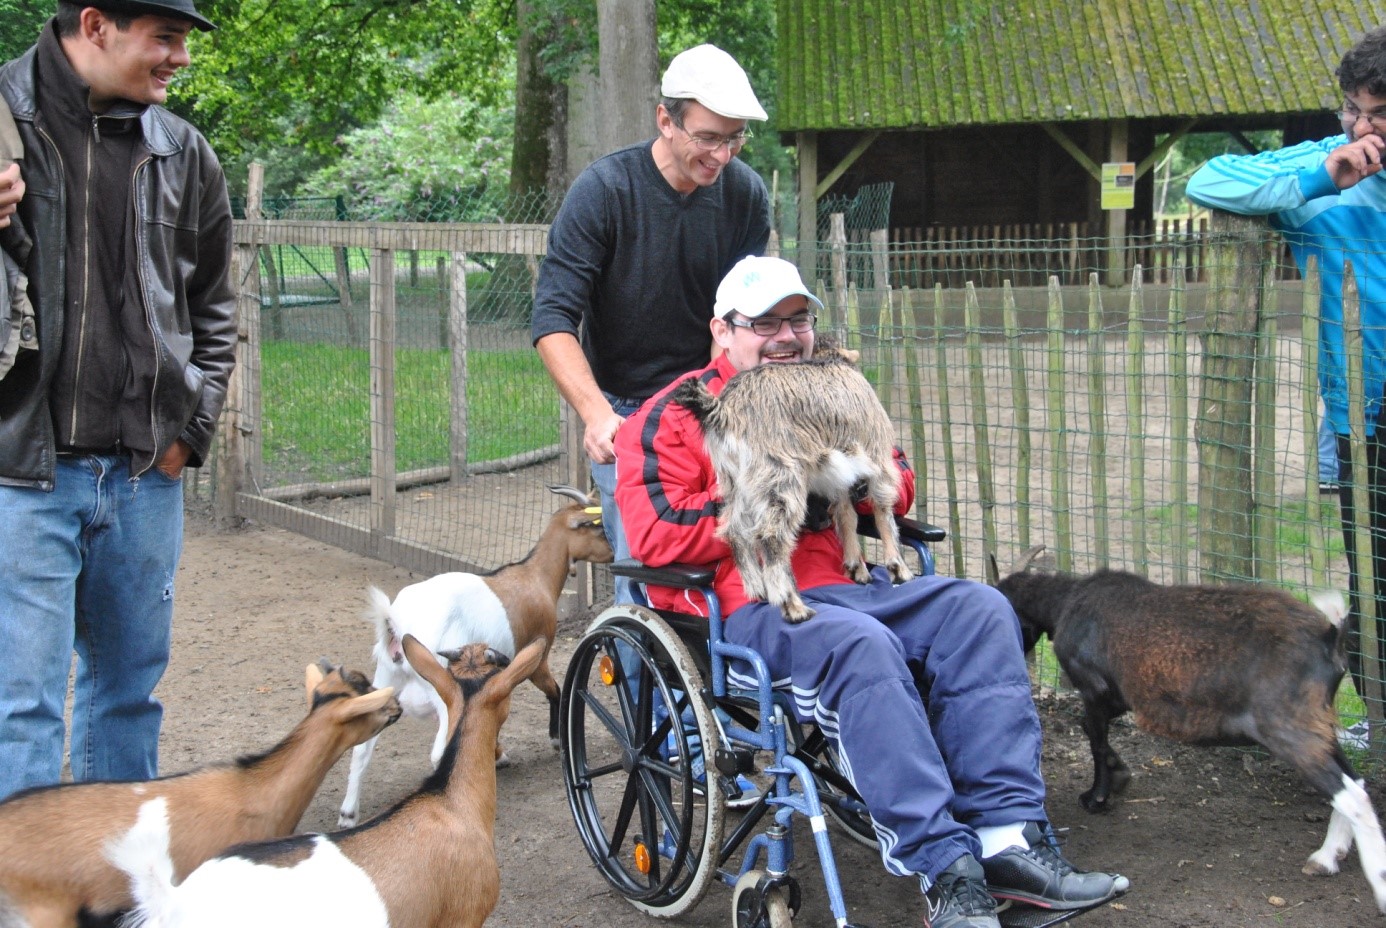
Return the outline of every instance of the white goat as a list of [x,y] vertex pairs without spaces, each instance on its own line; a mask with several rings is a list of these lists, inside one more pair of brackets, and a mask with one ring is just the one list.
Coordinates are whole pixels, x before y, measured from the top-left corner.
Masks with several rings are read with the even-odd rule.
[[[540,636],[551,642],[556,636],[558,599],[574,562],[610,563],[614,556],[600,524],[600,513],[586,494],[572,487],[552,486],[548,489],[575,501],[554,513],[534,549],[520,562],[503,567],[490,574],[445,573],[401,589],[392,604],[384,593],[372,586],[368,613],[377,627],[375,686],[390,685],[396,687],[405,716],[438,719],[438,728],[431,750],[431,762],[436,766],[446,745],[448,728],[441,697],[405,663],[400,642],[408,632],[435,652],[483,641],[509,657]],[[374,738],[354,749],[339,818],[340,827],[349,827],[358,821],[361,783],[376,747]],[[530,679],[550,701],[550,740],[557,749],[559,687],[548,666],[547,652]],[[495,762],[503,767],[509,759],[498,741]]]
[[482,643],[447,653],[446,671],[414,636],[406,635],[402,647],[411,666],[437,689],[446,706],[450,737],[442,762],[420,789],[387,813],[358,828],[326,835],[302,835],[270,843],[239,846],[202,865],[179,885],[174,885],[168,854],[166,811],[158,799],[145,805],[134,828],[106,848],[113,862],[130,876],[138,904],[127,928],[245,928],[299,928],[310,923],[352,928],[480,928],[499,897],[499,872],[494,849],[496,794],[494,743],[508,713],[510,694],[542,662],[549,641],[539,637],[510,661]]
[[128,879],[101,854],[105,842],[131,828],[142,806],[155,799],[163,803],[171,837],[171,873],[180,880],[199,864],[235,843],[291,835],[329,770],[347,748],[373,736],[400,716],[400,707],[390,688],[372,690],[363,674],[320,663],[305,668],[309,714],[268,753],[147,782],[89,782],[45,787],[21,792],[0,804],[0,924],[8,928],[71,928],[124,911],[133,905]]
[[882,546],[882,561],[897,584],[912,574],[900,553],[898,531],[892,511],[899,495],[900,471],[893,458],[893,426],[868,381],[842,355],[829,355],[794,364],[764,364],[736,374],[715,398],[698,378],[689,377],[668,398],[688,409],[701,424],[708,453],[723,496],[721,531],[731,547],[748,596],[778,605],[787,621],[797,623],[815,614],[800,598],[789,562],[807,514],[809,493],[825,497],[844,551],[844,569],[857,583],[867,583],[870,577],[856,532],[856,514],[849,495],[854,486],[864,481]]

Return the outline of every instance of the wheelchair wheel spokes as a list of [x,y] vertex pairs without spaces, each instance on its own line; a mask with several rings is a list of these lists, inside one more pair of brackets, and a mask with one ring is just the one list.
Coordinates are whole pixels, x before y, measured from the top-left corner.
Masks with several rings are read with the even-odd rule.
[[715,785],[709,790],[696,746],[716,743],[711,713],[695,695],[703,686],[684,645],[656,614],[639,607],[617,606],[603,613],[578,644],[565,677],[560,711],[565,785],[579,835],[604,878],[637,907],[664,917],[680,914],[695,904],[715,876],[722,831],[722,798]]

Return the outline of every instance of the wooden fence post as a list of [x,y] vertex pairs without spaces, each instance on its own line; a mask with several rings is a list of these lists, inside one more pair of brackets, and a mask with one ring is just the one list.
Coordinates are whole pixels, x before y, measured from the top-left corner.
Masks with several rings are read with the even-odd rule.
[[1210,283],[1203,349],[1201,398],[1195,432],[1199,461],[1198,511],[1201,575],[1204,582],[1251,581],[1255,576],[1251,515],[1254,506],[1251,457],[1252,394],[1264,264],[1271,259],[1271,234],[1263,220],[1216,211],[1213,215],[1209,268]]

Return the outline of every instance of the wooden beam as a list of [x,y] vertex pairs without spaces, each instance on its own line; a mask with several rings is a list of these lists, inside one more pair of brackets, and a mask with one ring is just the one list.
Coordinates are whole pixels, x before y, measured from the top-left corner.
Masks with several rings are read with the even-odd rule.
[[1039,124],[1041,129],[1066,151],[1091,177],[1100,182],[1101,178],[1101,167],[1095,162],[1055,124],[1045,122]]
[[815,193],[818,166],[817,153],[817,133],[810,131],[796,132],[796,146],[798,158],[798,265],[802,279],[811,287],[815,286],[816,271],[817,213],[818,198]]
[[1168,135],[1165,140],[1155,147],[1153,151],[1136,166],[1136,179],[1140,178],[1162,160],[1171,148],[1197,125],[1198,119],[1189,119],[1182,124],[1173,132]]
[[882,133],[878,130],[863,135],[849,152],[817,185],[814,191],[815,200],[820,199],[831,187],[865,152]]

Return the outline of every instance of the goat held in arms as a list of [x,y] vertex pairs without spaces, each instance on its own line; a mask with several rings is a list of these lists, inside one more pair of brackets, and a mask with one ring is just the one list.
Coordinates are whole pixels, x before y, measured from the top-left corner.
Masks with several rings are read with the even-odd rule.
[[807,513],[809,493],[829,499],[829,510],[844,549],[844,568],[856,583],[868,583],[869,573],[856,532],[856,514],[850,497],[853,487],[863,482],[882,543],[882,561],[896,583],[912,576],[900,553],[898,533],[892,510],[899,496],[900,474],[893,456],[894,428],[867,379],[843,357],[830,355],[792,364],[766,364],[738,373],[716,397],[696,378],[688,378],[669,396],[699,420],[723,499],[720,530],[731,547],[748,596],[778,605],[787,621],[798,623],[815,614],[799,596],[789,562]]

